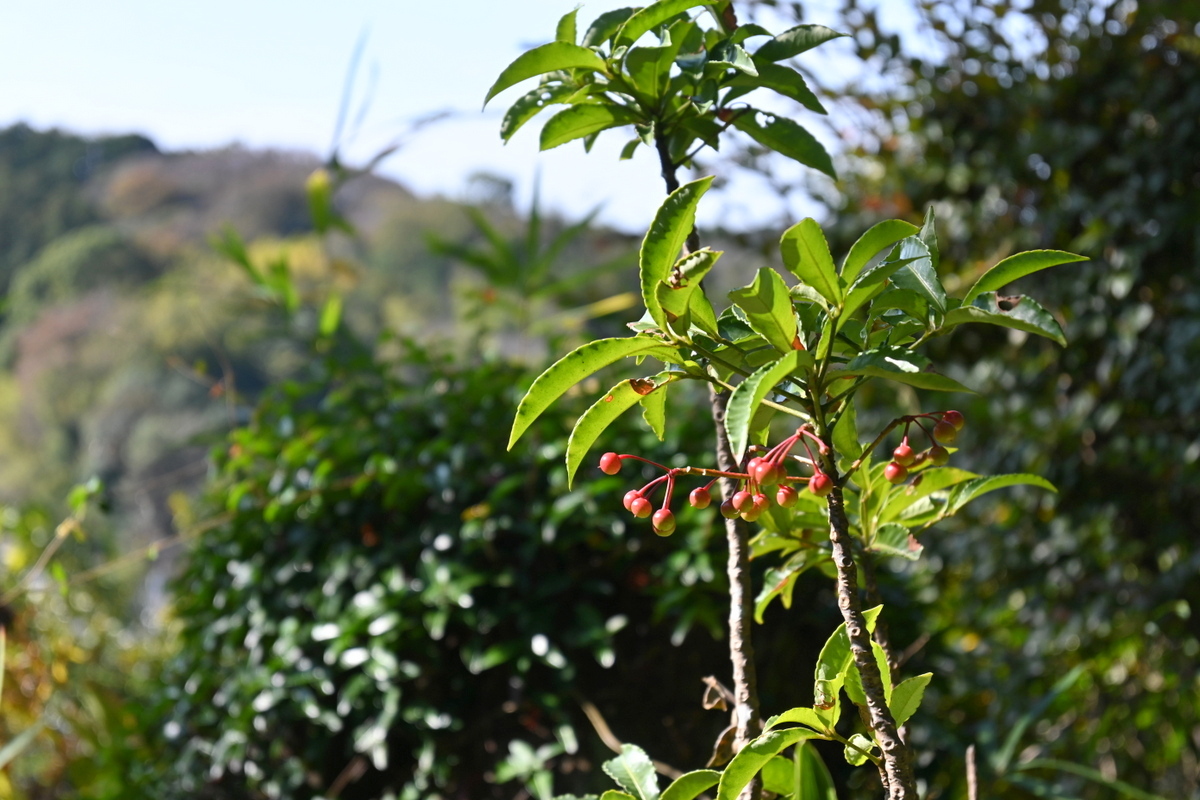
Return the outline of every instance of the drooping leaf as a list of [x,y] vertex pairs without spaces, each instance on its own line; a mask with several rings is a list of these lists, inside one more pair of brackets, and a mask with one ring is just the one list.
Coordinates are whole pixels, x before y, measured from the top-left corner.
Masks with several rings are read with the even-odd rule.
[[853,766],[860,766],[868,761],[869,754],[874,748],[874,743],[870,738],[863,734],[859,733],[854,733],[849,739],[844,748],[844,756],[847,762]]
[[735,800],[744,788],[768,761],[787,747],[801,741],[820,736],[815,732],[804,727],[770,731],[756,738],[743,747],[726,767],[718,784],[717,800]]
[[883,555],[896,556],[912,561],[918,560],[924,548],[912,538],[907,527],[895,522],[889,522],[880,526],[867,550]]
[[643,417],[660,442],[665,440],[667,386],[663,385],[659,391],[654,391],[642,396],[641,401]]
[[926,673],[905,680],[896,686],[893,691],[889,706],[897,726],[902,726],[918,708],[922,700],[924,691],[932,677],[932,673]]
[[[785,608],[790,608],[796,582],[800,575],[816,564],[817,559],[808,557],[812,551],[805,550],[793,556],[781,567],[768,569],[763,581],[763,588],[755,599],[754,617],[756,622],[762,624],[764,611],[776,597],[780,598]],[[788,510],[775,506],[770,506],[770,513],[764,515],[765,524],[777,514],[787,514]]]
[[605,393],[578,419],[568,440],[566,456],[568,487],[572,486],[575,474],[595,441],[621,414],[651,392],[666,392],[663,385],[656,386],[652,379],[629,379],[621,382]]
[[542,373],[534,382],[518,406],[508,444],[509,450],[525,431],[550,405],[575,384],[602,368],[623,358],[633,356],[650,356],[676,364],[679,359],[676,351],[654,337],[627,337],[596,340],[573,350]]
[[739,74],[725,84],[735,90],[725,97],[725,104],[757,88],[766,88],[795,101],[812,111],[826,115],[826,110],[804,80],[802,75],[792,68],[764,62],[755,62],[758,75]]
[[1022,277],[1047,268],[1063,264],[1088,260],[1086,257],[1062,251],[1048,250],[1036,250],[1016,254],[1000,261],[981,276],[963,298],[963,305],[968,306],[979,296],[988,292],[996,292]]
[[755,280],[750,286],[730,292],[729,297],[744,313],[752,329],[763,337],[780,352],[786,353],[794,350],[798,329],[787,285],[775,270],[765,267],[758,270]]
[[556,41],[574,44],[577,36],[577,29],[576,18],[579,10],[578,6],[561,17],[556,27]]
[[861,455],[863,447],[858,438],[856,411],[856,406],[852,401],[847,403],[833,428],[832,439],[832,444],[839,460],[852,461],[856,459]]
[[793,751],[794,785],[796,789],[793,800],[838,800],[838,796],[830,773],[815,747],[811,746],[806,742],[800,742]]
[[843,262],[841,276],[844,282],[851,285],[875,255],[891,247],[901,240],[917,233],[919,229],[906,221],[892,219],[878,223],[866,231],[853,245]]
[[608,129],[635,123],[640,119],[632,110],[619,106],[608,104],[600,105],[582,104],[569,107],[557,113],[547,121],[540,134],[540,150],[551,149],[574,140],[588,137]]
[[[754,109],[748,109],[734,116],[732,125],[760,144],[778,153],[835,178],[836,174],[831,158],[822,144],[808,131],[790,119]],[[765,125],[760,123],[757,118],[761,114],[770,118]]]
[[904,348],[890,347],[881,347],[865,351],[853,357],[844,370],[829,373],[836,376],[862,376],[882,378],[929,390],[973,393],[970,389],[951,378],[924,369],[929,365],[928,359]]
[[1023,473],[1016,473],[981,477],[958,484],[950,491],[944,515],[949,516],[955,514],[968,503],[989,492],[999,489],[1019,485],[1031,485],[1056,493],[1057,491],[1053,484],[1038,475]]
[[819,224],[811,218],[807,218],[788,229],[781,238],[780,248],[785,266],[796,277],[819,292],[833,306],[840,306],[843,298],[843,290],[838,278],[828,244]]
[[616,45],[631,45],[647,32],[673,17],[694,7],[711,4],[712,0],[656,0],[658,1],[636,11],[625,23],[618,33],[615,41]]
[[757,77],[758,73],[752,57],[745,49],[730,40],[726,40],[709,49],[708,64],[735,69],[740,73],[753,77]]
[[657,285],[668,278],[671,268],[680,256],[680,252],[693,227],[698,202],[711,185],[713,177],[706,177],[683,185],[669,195],[657,211],[654,220],[643,241],[639,255],[640,278],[643,300],[650,315],[663,331],[670,330],[657,296]]
[[1028,296],[1004,297],[997,294],[987,294],[975,298],[973,304],[952,309],[946,313],[941,329],[947,330],[958,325],[974,322],[1002,326],[1049,338],[1062,346],[1066,346],[1066,337],[1059,323],[1050,312]]
[[501,124],[500,131],[502,140],[506,142],[526,123],[549,105],[564,102],[575,91],[575,87],[564,84],[542,85],[524,95],[512,104],[506,112]]
[[673,781],[661,794],[661,800],[693,800],[701,794],[719,782],[721,774],[718,770],[704,769],[686,773]]
[[811,357],[804,351],[791,350],[776,361],[761,368],[742,381],[731,394],[727,407],[725,421],[726,430],[735,460],[740,462],[748,445],[749,431],[754,414],[761,403],[778,383],[801,368],[806,363],[811,364]]
[[638,800],[658,800],[660,792],[654,765],[644,750],[635,745],[623,744],[619,755],[612,759],[603,763],[603,770],[626,791]]
[[506,67],[486,95],[484,105],[500,92],[527,79],[559,70],[583,68],[603,73],[606,69],[605,61],[590,49],[562,41],[555,41],[526,51]]
[[766,42],[755,51],[755,58],[771,62],[775,62],[791,58],[828,41],[847,35],[819,25],[801,24],[781,33]]

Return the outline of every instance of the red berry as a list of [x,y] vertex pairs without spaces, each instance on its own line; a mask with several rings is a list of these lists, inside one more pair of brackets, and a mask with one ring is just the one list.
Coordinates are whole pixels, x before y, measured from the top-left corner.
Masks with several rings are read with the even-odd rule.
[[624,507],[628,510],[632,511],[632,502],[642,496],[638,490],[629,490],[624,496],[623,501]]
[[663,508],[653,513],[652,524],[655,533],[661,536],[667,536],[674,532],[676,528],[676,523],[674,515],[669,509]]
[[753,497],[750,492],[743,490],[735,493],[732,499],[733,506],[740,512],[744,512],[750,509],[753,505]]
[[952,424],[944,420],[938,422],[933,429],[933,436],[938,442],[953,443],[957,437],[958,429]]
[[965,424],[965,418],[961,412],[954,410],[948,410],[942,414],[942,421],[946,422],[954,426],[955,430],[961,430]]
[[689,502],[691,506],[697,509],[705,509],[710,505],[712,497],[709,490],[704,487],[693,489],[689,496]]
[[739,512],[733,504],[731,500],[724,500],[720,506],[720,512],[722,516],[728,519],[732,519],[738,516]]
[[890,482],[894,484],[898,484],[904,482],[908,476],[908,468],[901,464],[896,462],[891,462],[885,467],[884,474],[885,478]]
[[929,459],[932,464],[936,466],[943,466],[949,461],[949,452],[946,448],[936,445],[929,449]]
[[747,461],[745,469],[747,474],[753,478],[755,473],[765,462],[763,458],[756,456]]
[[893,452],[893,460],[897,463],[907,467],[912,466],[917,454],[906,442],[902,442]]
[[621,471],[621,459],[619,455],[613,452],[608,452],[601,457],[599,465],[601,470],[606,474],[611,475],[615,475]]
[[754,465],[749,471],[751,478],[762,487],[770,486],[778,483],[780,479],[780,470],[771,462],[764,460],[759,460],[759,463]]
[[831,478],[826,474],[822,472],[816,472],[810,479],[808,485],[809,491],[819,497],[825,497],[832,491],[833,485]]
[[631,502],[630,510],[636,518],[643,518],[650,517],[653,511],[651,503],[644,497],[639,496]]
[[791,508],[798,502],[799,496],[796,490],[792,486],[784,485],[779,488],[776,493],[776,501],[782,508]]
[[753,510],[758,514],[764,513],[768,508],[770,504],[769,498],[765,494],[760,493],[753,495]]

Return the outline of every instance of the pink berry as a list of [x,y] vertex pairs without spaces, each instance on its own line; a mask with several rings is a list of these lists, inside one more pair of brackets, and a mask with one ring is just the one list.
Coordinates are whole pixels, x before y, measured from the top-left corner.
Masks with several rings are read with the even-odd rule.
[[640,496],[631,502],[630,510],[636,518],[643,518],[650,517],[653,511],[651,503],[644,497]]
[[917,455],[910,445],[905,441],[900,444],[893,452],[893,460],[897,463],[907,467],[912,466]]
[[961,412],[954,410],[948,410],[943,413],[942,417],[942,421],[949,423],[957,430],[961,430],[965,424],[965,418]]
[[709,490],[704,487],[693,489],[689,496],[689,502],[691,506],[697,509],[706,509],[711,503],[711,494]]
[[896,462],[891,462],[885,467],[884,474],[885,478],[890,482],[894,484],[898,484],[904,482],[908,476],[908,468],[901,464]]
[[663,508],[653,513],[652,524],[655,533],[661,536],[667,536],[674,532],[676,528],[676,521],[674,515],[669,509]]
[[630,490],[624,495],[623,502],[624,506],[627,510],[632,511],[632,503],[641,496],[640,492],[637,490]]
[[776,493],[776,501],[782,508],[791,508],[798,502],[799,496],[796,490],[792,486],[784,485],[779,488]]
[[810,479],[808,485],[809,491],[819,497],[825,497],[832,491],[833,485],[831,478],[826,474],[822,472],[816,472]]
[[776,465],[764,459],[760,459],[758,464],[754,465],[748,472],[753,480],[761,486],[770,486],[778,483],[780,479],[779,470]]
[[740,512],[744,512],[750,509],[753,505],[753,497],[750,492],[743,490],[735,493],[732,499],[733,506]]
[[611,475],[615,475],[621,471],[621,457],[616,453],[612,452],[608,452],[601,457],[599,465],[601,470],[606,474]]
[[766,511],[771,503],[769,499],[764,493],[758,493],[753,496],[752,507],[755,512],[760,515]]

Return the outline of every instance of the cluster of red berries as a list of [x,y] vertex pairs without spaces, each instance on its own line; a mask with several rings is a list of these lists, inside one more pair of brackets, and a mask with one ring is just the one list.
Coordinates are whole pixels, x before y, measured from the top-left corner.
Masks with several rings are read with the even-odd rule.
[[[636,455],[608,452],[601,457],[599,467],[607,475],[619,474],[624,460],[633,459],[661,469],[664,473],[641,488],[628,491],[624,497],[624,507],[638,518],[651,517],[654,532],[665,537],[674,532],[677,522],[670,507],[676,479],[680,476],[701,476],[710,478],[708,483],[691,491],[687,500],[693,508],[706,509],[712,502],[711,487],[721,477],[737,480],[741,488],[720,504],[720,512],[727,518],[739,517],[753,523],[770,507],[772,501],[784,508],[791,508],[800,500],[796,484],[807,481],[807,489],[818,497],[826,497],[835,488],[832,478],[824,472],[809,443],[814,443],[820,455],[828,455],[828,448],[805,423],[794,434],[770,449],[754,447],[742,473],[694,467],[670,468]],[[940,467],[948,462],[949,452],[944,445],[953,443],[966,421],[959,411],[950,410],[901,417],[886,428],[880,439],[900,423],[904,425],[903,440],[892,452],[892,460],[884,469],[885,478],[894,485],[908,480],[910,469],[926,463]],[[917,453],[909,443],[909,430],[915,424],[929,439],[929,448]],[[788,462],[808,466],[812,471],[808,477],[788,475]],[[656,511],[649,497],[661,483],[666,485],[662,505]],[[790,454],[798,444],[805,449],[807,456]]]
[[[948,462],[949,452],[944,445],[953,443],[965,423],[964,415],[954,410],[909,416],[901,418],[905,426],[901,444],[894,449],[892,454],[893,460],[884,468],[884,476],[890,483],[898,484],[908,480],[910,468],[929,462],[934,466],[943,466]],[[912,424],[917,425],[929,439],[930,447],[922,452],[914,451],[909,442],[909,429]],[[932,429],[926,428],[926,422],[936,417],[938,418]]]
[[[639,456],[609,452],[600,457],[600,469],[607,474],[615,476],[621,469],[623,459],[632,459],[650,464],[663,470],[665,474],[656,478],[641,488],[627,492],[623,504],[637,518],[651,517],[654,532],[665,537],[675,531],[676,521],[670,506],[676,478],[683,475],[696,475],[712,478],[707,484],[692,490],[689,495],[689,504],[698,509],[708,508],[712,501],[711,488],[717,479],[724,477],[740,481],[741,488],[720,504],[720,512],[727,518],[739,517],[748,522],[755,522],[773,502],[788,509],[798,503],[799,495],[793,484],[806,480],[808,490],[822,498],[833,490],[833,481],[822,469],[807,440],[814,442],[821,453],[828,452],[825,444],[806,426],[802,426],[796,433],[765,452],[760,448],[752,448],[753,456],[745,463],[745,472],[731,472],[693,467],[669,468]],[[813,472],[808,478],[788,475],[787,465],[789,461],[811,467]],[[662,506],[656,511],[648,497],[661,483],[666,483]],[[791,451],[799,443],[807,452],[807,457],[791,455]]]

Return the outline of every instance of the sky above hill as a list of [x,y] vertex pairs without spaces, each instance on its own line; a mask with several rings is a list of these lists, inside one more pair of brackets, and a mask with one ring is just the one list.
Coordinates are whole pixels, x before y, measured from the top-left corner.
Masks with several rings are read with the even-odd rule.
[[[107,3],[64,0],[54,3],[13,3],[6,8],[0,38],[0,126],[23,121],[38,128],[59,127],[84,134],[140,132],[168,150],[219,147],[236,141],[247,146],[306,150],[329,155],[343,97],[352,98],[340,145],[348,163],[361,163],[394,142],[402,146],[379,170],[421,192],[460,196],[471,173],[488,172],[516,182],[518,202],[527,203],[535,175],[540,172],[543,196],[551,206],[575,217],[603,203],[602,220],[630,231],[643,228],[661,197],[661,180],[644,147],[640,158],[620,163],[616,158],[623,136],[602,137],[590,158],[576,142],[539,155],[535,126],[523,130],[505,147],[497,132],[503,109],[520,91],[507,91],[481,112],[482,97],[497,74],[525,48],[551,39],[557,18],[572,8],[574,0],[463,0],[435,3],[406,0],[343,0],[336,4],[314,0],[210,0],[204,3],[165,3],[160,0],[113,0]],[[710,219],[745,228],[780,211],[766,200],[767,190],[748,179],[723,201],[701,210]],[[582,7],[581,23],[623,3],[601,0]],[[837,135],[805,111],[814,133],[833,145]],[[349,69],[359,42],[363,44],[357,70]],[[436,124],[418,126],[418,121],[446,112]],[[808,3],[814,22],[821,3]],[[347,95],[344,86],[352,73],[354,90]]]

